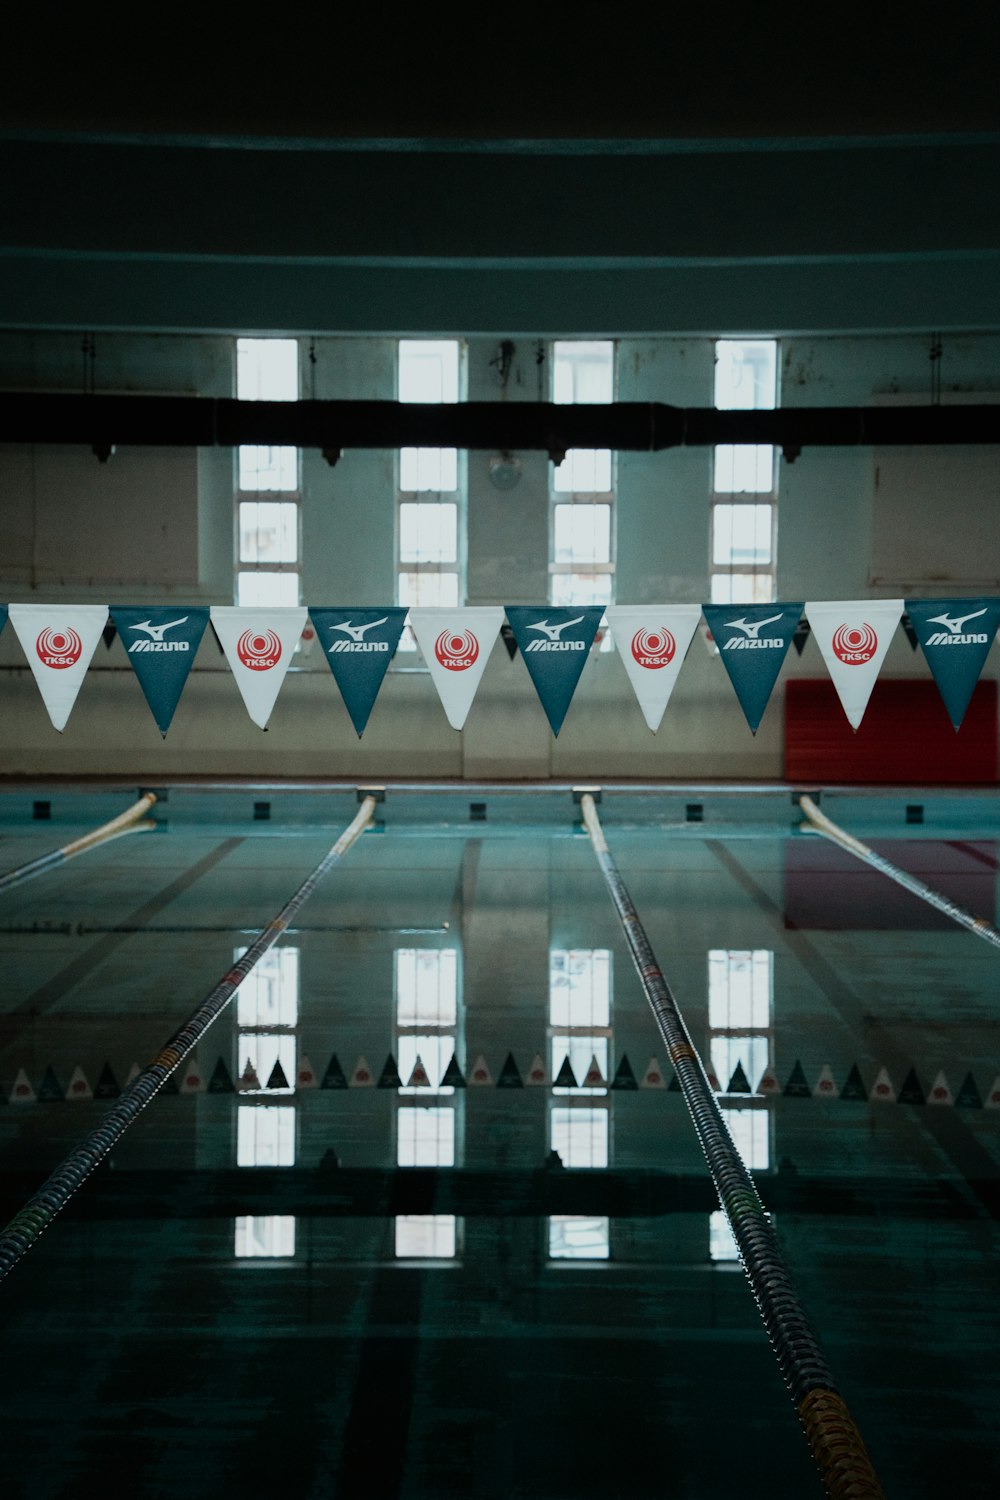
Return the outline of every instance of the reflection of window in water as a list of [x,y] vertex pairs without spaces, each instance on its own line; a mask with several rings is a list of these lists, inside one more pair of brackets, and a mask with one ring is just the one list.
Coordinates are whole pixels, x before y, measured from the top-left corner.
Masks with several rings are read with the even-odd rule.
[[[258,1080],[258,1088],[242,1091],[237,1106],[237,1165],[242,1167],[295,1165],[297,1114],[294,1102],[270,1103],[276,1097],[294,1101],[297,1063],[297,1028],[299,1012],[299,950],[295,947],[275,947],[265,954],[240,986],[235,1003],[236,1032],[235,1047],[237,1075],[243,1075],[249,1062]],[[236,1217],[234,1254],[239,1258],[277,1258],[294,1256],[296,1220],[290,1215]],[[247,950],[238,947],[233,956],[237,959]]]
[[[550,951],[549,1026],[551,1079],[555,1078],[567,1057],[579,1085],[595,1059],[606,1080],[610,1061],[612,972],[610,949],[554,949]],[[567,1168],[607,1168],[609,1160],[609,1107],[606,1087],[552,1089],[549,1111],[549,1144]],[[601,1216],[556,1215],[548,1219],[548,1256],[553,1259],[607,1259],[610,1254],[610,1220]]]
[[[727,1088],[738,1065],[742,1068],[751,1091],[757,1088],[764,1073],[773,1066],[773,952],[769,950],[710,950],[708,956],[708,995],[709,1053],[713,1070],[723,1090]],[[771,1114],[765,1097],[751,1095],[737,1103],[734,1095],[719,1104],[737,1150],[749,1171],[767,1171],[771,1162]],[[738,1262],[738,1253],[724,1214],[720,1210],[709,1216],[709,1259],[720,1262]]]
[[[457,1162],[458,1126],[455,1089],[440,1082],[456,1050],[458,1038],[458,957],[456,949],[407,948],[394,951],[394,976],[397,1068],[404,1085],[398,1090],[396,1164],[406,1167],[453,1167]],[[458,1252],[458,1222],[453,1215],[403,1215],[395,1218],[395,1255],[401,1259],[455,1260]],[[418,1058],[430,1081],[430,1086],[407,1086]]]

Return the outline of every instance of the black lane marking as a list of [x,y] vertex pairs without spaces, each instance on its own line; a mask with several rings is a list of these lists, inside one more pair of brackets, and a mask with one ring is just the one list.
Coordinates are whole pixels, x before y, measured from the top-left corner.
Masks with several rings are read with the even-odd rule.
[[957,840],[948,840],[945,845],[964,854],[971,859],[980,863],[994,871],[1000,870],[1000,865],[995,856],[990,855],[977,848],[970,842]]
[[74,959],[58,973],[0,1019],[0,1039],[8,1041],[20,1033],[16,1021],[40,1014],[57,1002],[76,984],[90,973],[134,933],[143,929],[148,922],[243,842],[243,837],[234,837],[225,840],[140,907],[128,915],[124,921]]
[[[750,873],[719,840],[705,840],[705,846],[753,901],[825,996],[852,1037],[865,1037],[876,1046],[886,1065],[896,1074],[897,1086],[912,1062],[899,1050],[887,1027],[863,1010],[862,1003],[800,929],[786,927],[782,911]],[[965,1181],[970,1192],[991,1218],[1000,1218],[1000,1201],[989,1180],[996,1180],[996,1164],[992,1154],[983,1147],[954,1108],[924,1107],[913,1127],[922,1127],[951,1163],[957,1175]],[[877,1109],[907,1109],[907,1107],[878,1104]]]

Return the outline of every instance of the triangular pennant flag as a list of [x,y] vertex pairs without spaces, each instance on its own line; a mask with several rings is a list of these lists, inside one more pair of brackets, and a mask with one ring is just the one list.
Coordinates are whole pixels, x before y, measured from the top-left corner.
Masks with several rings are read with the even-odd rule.
[[987,1109],[1000,1109],[1000,1074],[998,1074],[984,1100],[983,1107]]
[[509,659],[512,661],[517,653],[517,643],[510,625],[506,621],[501,625],[500,636],[502,641],[508,654]]
[[805,608],[811,627],[849,722],[855,731],[860,726],[878,674],[903,611],[903,599],[807,602]]
[[955,1100],[945,1075],[943,1071],[939,1071],[935,1077],[926,1098],[927,1105],[954,1106]]
[[876,1102],[882,1102],[895,1103],[897,1098],[896,1092],[886,1068],[882,1066],[878,1073],[869,1094],[869,1099]]
[[554,1080],[554,1086],[558,1088],[575,1088],[579,1086],[568,1056],[567,1054]]
[[308,1057],[301,1054],[296,1071],[296,1087],[300,1089],[313,1089],[318,1087],[319,1081]]
[[66,1094],[55,1073],[53,1068],[50,1064],[46,1069],[38,1089],[37,1097],[40,1102],[61,1102],[65,1099]]
[[784,1088],[783,1093],[785,1097],[798,1098],[807,1098],[813,1095],[800,1061],[796,1060],[791,1074]]
[[242,1073],[237,1081],[237,1091],[260,1091],[261,1087],[258,1075],[251,1059],[248,1057]]
[[419,1052],[415,1059],[406,1087],[421,1087],[428,1088],[433,1086]]
[[830,1065],[823,1065],[812,1092],[815,1097],[832,1099],[838,1097],[838,1090]]
[[526,1086],[546,1086],[549,1081],[548,1072],[540,1054],[536,1054],[532,1060],[524,1080]]
[[918,637],[911,620],[909,614],[904,612],[901,618],[900,625],[912,650],[915,652],[918,648],[919,642]]
[[730,1079],[725,1092],[729,1094],[748,1094],[752,1092],[750,1084],[741,1062],[738,1061]]
[[347,1088],[349,1084],[335,1052],[331,1057],[320,1084],[322,1090]]
[[148,705],[162,735],[166,735],[209,619],[208,607],[136,607],[112,606],[110,612]]
[[121,1090],[109,1063],[105,1062],[100,1073],[94,1089],[94,1098],[99,1099],[112,1099],[120,1097]]
[[926,1101],[926,1096],[916,1074],[915,1068],[911,1068],[903,1082],[898,1097],[898,1103],[917,1105],[924,1105]]
[[597,1060],[596,1054],[592,1054],[590,1062],[581,1083],[581,1087],[602,1089],[607,1087],[607,1081]]
[[667,1092],[681,1093],[682,1091],[677,1073],[672,1071],[670,1081],[667,1087]]
[[189,1061],[180,1083],[180,1090],[182,1094],[194,1094],[207,1092],[207,1085],[203,1073],[197,1062],[196,1058],[192,1056]]
[[445,1071],[441,1081],[441,1088],[449,1087],[466,1088],[466,1081],[457,1060],[457,1056],[453,1053],[452,1057]]
[[793,633],[792,642],[796,650],[797,654],[801,657],[806,642],[811,632],[808,621],[804,616],[800,620]]
[[638,1083],[627,1056],[623,1054],[609,1087],[613,1090],[634,1091],[638,1089]]
[[5,624],[8,616],[8,610],[7,605],[0,604],[0,633],[2,633]]
[[406,618],[406,607],[388,606],[384,608],[310,608],[309,614],[318,635],[321,647],[342,695],[347,710],[359,738],[363,734],[389,665],[396,651]]
[[667,1086],[656,1056],[650,1058],[641,1080],[640,1087],[644,1089],[663,1089]]
[[81,1066],[77,1065],[74,1069],[66,1089],[66,1098],[79,1101],[89,1100],[93,1098],[93,1091]]
[[109,620],[106,624],[102,632],[102,640],[105,646],[106,650],[109,650],[115,639],[118,633],[115,624]]
[[462,730],[503,621],[503,610],[498,606],[453,609],[411,609],[409,615],[409,623],[428,667],[451,728]]
[[36,1092],[23,1067],[18,1069],[9,1097],[9,1102],[13,1104],[36,1102]]
[[234,1086],[231,1075],[221,1056],[217,1061],[208,1083],[207,1093],[211,1094],[234,1093]]
[[350,1087],[374,1087],[376,1081],[373,1073],[368,1064],[366,1057],[362,1055],[358,1059],[350,1079]]
[[493,1086],[493,1079],[483,1055],[478,1054],[468,1076],[468,1084],[472,1086]]
[[10,619],[26,656],[54,728],[62,732],[72,710],[90,662],[108,617],[107,605],[67,605],[11,604],[9,608]]
[[963,1108],[982,1108],[982,1102],[973,1076],[971,1071],[966,1074],[955,1100],[956,1107]]
[[554,735],[559,733],[599,626],[605,607],[598,605],[572,607],[506,606],[506,615]]
[[279,1059],[276,1060],[266,1082],[267,1090],[288,1090],[291,1086]]
[[774,1096],[781,1092],[777,1077],[772,1067],[767,1066],[758,1083],[756,1093],[765,1096]]
[[691,603],[657,606],[616,606],[607,608],[607,616],[616,645],[648,727],[654,733],[658,730],[684,660],[700,618],[700,607]]
[[868,1097],[858,1066],[854,1063],[840,1091],[840,1097],[842,1101],[866,1101]]
[[1000,598],[977,598],[925,600],[906,600],[906,607],[911,623],[955,730],[959,729],[1000,623]]
[[379,1089],[397,1089],[403,1086],[394,1057],[390,1052],[386,1059],[376,1085]]
[[740,704],[752,733],[757,730],[802,615],[803,602],[763,605],[703,605],[703,611]]
[[247,608],[235,606],[211,606],[211,619],[232,671],[251,720],[262,729],[266,727],[306,618],[306,608]]
[[502,1067],[496,1084],[497,1088],[523,1088],[523,1081],[512,1054],[509,1051]]

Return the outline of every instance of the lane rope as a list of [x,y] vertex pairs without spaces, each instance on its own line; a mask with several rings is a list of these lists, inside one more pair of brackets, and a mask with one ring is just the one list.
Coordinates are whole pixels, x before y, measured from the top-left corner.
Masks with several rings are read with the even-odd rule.
[[124,1133],[225,1008],[244,979],[287,928],[291,920],[330,869],[342,858],[372,820],[376,805],[375,797],[365,797],[354,819],[274,919],[272,919],[198,1007],[124,1091],[94,1130],[75,1146],[0,1233],[0,1280],[4,1279]]
[[841,828],[822,812],[808,795],[802,793],[799,804],[808,820],[804,827],[821,835],[875,869],[995,947],[1000,948],[1000,930],[987,918],[976,916],[899,867]]
[[828,1495],[835,1500],[884,1500],[884,1495],[860,1435],[840,1394],[793,1286],[784,1258],[751,1176],[736,1149],[703,1066],[604,837],[592,795],[584,793],[580,810],[643,988],[674,1069],[764,1325]]
[[37,858],[0,876],[0,891],[16,886],[106,842],[128,833],[146,831],[157,827],[154,821],[141,821],[157,800],[155,793],[147,792],[140,797],[137,802],[110,821],[62,847]]

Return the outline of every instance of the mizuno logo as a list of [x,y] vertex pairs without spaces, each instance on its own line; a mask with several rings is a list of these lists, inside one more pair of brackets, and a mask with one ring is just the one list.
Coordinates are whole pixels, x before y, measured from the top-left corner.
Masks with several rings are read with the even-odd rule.
[[541,631],[548,639],[529,641],[525,647],[526,653],[561,651],[572,651],[577,652],[586,650],[586,642],[578,640],[565,641],[561,639],[561,632],[566,629],[581,622],[585,617],[581,616],[551,626],[546,620],[530,625],[527,629]]
[[387,622],[388,617],[383,617],[379,620],[362,625],[352,625],[350,621],[332,625],[330,629],[345,632],[355,642],[362,642],[365,632]]
[[952,635],[958,635],[962,632],[962,628],[967,621],[978,617],[986,613],[986,606],[976,611],[953,619],[946,614],[935,617],[928,617],[928,623],[938,623],[944,625]]
[[153,642],[162,642],[166,631],[186,622],[189,617],[185,616],[172,621],[153,626],[150,620],[138,623],[130,627],[131,630],[145,631]]
[[[782,616],[780,612],[776,615],[754,622],[749,622],[744,618],[725,623],[726,628],[737,629],[741,630],[750,641],[756,642],[760,631],[764,625],[780,620]],[[781,644],[779,641],[774,644]]]

